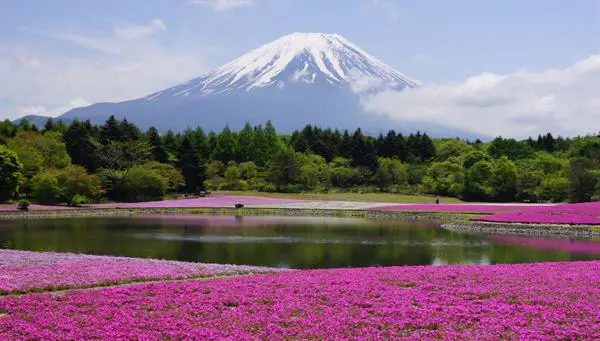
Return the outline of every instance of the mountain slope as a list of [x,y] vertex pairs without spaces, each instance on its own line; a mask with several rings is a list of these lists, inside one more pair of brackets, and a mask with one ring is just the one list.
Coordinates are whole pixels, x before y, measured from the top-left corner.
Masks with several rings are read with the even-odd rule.
[[438,135],[453,135],[443,127],[419,122],[398,122],[385,117],[363,112],[360,103],[360,93],[386,88],[402,89],[415,87],[421,84],[400,73],[337,34],[309,33],[294,33],[257,48],[213,71],[184,83],[134,100],[115,103],[100,103],[66,112],[62,117],[68,119],[76,118],[87,119],[100,123],[111,115],[127,119],[145,128],[155,126],[160,130],[174,129],[179,130],[199,125],[209,129],[220,129],[227,125],[237,130],[247,121],[257,124],[271,119],[279,131],[288,132],[308,124],[348,129],[361,127],[366,131],[374,133],[393,128],[399,131],[413,131],[418,129]]

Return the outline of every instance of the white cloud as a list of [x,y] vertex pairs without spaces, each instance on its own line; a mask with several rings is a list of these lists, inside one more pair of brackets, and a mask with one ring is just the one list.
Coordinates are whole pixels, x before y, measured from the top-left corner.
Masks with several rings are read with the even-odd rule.
[[231,10],[242,7],[250,6],[254,4],[254,0],[193,0],[192,3],[206,5],[211,7],[215,11],[224,11]]
[[130,40],[152,35],[158,32],[162,32],[166,31],[166,26],[161,19],[152,19],[148,25],[136,25],[125,27],[118,27],[114,29],[114,35],[119,38],[127,40]]
[[[9,118],[13,119],[26,114],[47,114],[56,116],[74,107],[96,102],[125,100],[139,97],[190,79],[207,71],[210,65],[205,61],[206,50],[196,44],[174,45],[165,45],[151,39],[122,39],[115,34],[111,27],[104,35],[90,36],[67,32],[51,33],[32,30],[27,31],[45,39],[38,43],[0,44],[0,119]],[[154,26],[159,27],[157,21]]]
[[40,115],[45,116],[56,117],[72,109],[87,106],[93,104],[82,98],[78,98],[70,101],[66,105],[52,108],[47,108],[43,106],[17,107],[17,111],[18,117],[29,115]]
[[453,84],[434,84],[403,91],[387,90],[362,97],[362,104],[367,110],[397,118],[433,122],[453,127],[465,129],[491,136],[502,135],[506,136],[523,137],[548,132],[570,136],[578,134],[596,133],[600,128],[600,55],[593,55],[566,68],[537,71],[520,70],[510,74],[502,75],[487,73],[471,77],[461,82]]
[[394,20],[398,20],[400,16],[395,4],[392,0],[371,0],[372,4],[377,7],[379,7],[385,11],[387,15],[388,15]]
[[432,61],[432,59],[429,55],[421,53],[417,54],[416,53],[413,57],[414,60],[422,62],[427,62]]

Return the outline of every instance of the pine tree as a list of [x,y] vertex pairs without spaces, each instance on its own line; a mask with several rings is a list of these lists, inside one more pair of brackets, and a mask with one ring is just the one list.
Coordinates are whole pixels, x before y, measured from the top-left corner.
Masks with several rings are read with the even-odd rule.
[[99,127],[99,139],[101,143],[105,145],[112,141],[121,141],[121,125],[114,115],[111,115],[104,125]]
[[193,193],[200,191],[204,189],[205,173],[205,167],[198,152],[188,136],[184,136],[177,156],[178,161],[177,164],[183,175],[185,182],[185,187],[186,191]]
[[89,120],[86,125],[75,119],[70,125],[65,132],[63,137],[67,151],[71,157],[72,163],[85,167],[88,171],[93,172],[98,168],[98,161],[96,157],[97,149],[89,129]]
[[256,147],[255,145],[254,130],[248,121],[243,128],[239,131],[237,141],[237,154],[236,161],[241,162],[253,161],[255,158]]
[[152,160],[162,163],[167,163],[169,159],[168,154],[161,137],[155,127],[150,127],[146,133],[146,138],[151,148]]
[[237,143],[235,134],[231,130],[227,125],[217,137],[216,145],[213,151],[212,158],[223,162],[227,164],[230,161],[234,161],[236,157],[236,151]]

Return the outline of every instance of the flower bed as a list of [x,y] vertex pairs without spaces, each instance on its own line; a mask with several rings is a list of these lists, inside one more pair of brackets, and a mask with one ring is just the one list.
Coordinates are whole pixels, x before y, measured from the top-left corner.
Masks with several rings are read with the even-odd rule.
[[0,294],[35,291],[98,286],[131,282],[164,279],[177,279],[262,272],[271,272],[279,270],[269,268],[246,266],[195,263],[162,260],[98,256],[63,253],[18,251],[10,250],[0,250]]
[[300,200],[245,196],[224,196],[222,197],[205,197],[189,199],[168,200],[147,202],[125,203],[102,204],[88,205],[85,207],[98,208],[200,208],[233,207],[237,204],[250,205],[264,205],[285,203],[298,202]]
[[514,211],[495,213],[497,214],[473,219],[480,221],[496,222],[519,223],[565,224],[597,225],[600,224],[600,202],[595,202],[591,203],[567,204],[553,206],[537,207],[529,207]]
[[513,236],[490,236],[489,239],[493,241],[513,245],[519,245],[537,249],[548,250],[563,251],[571,253],[594,255],[600,255],[600,242],[562,239],[542,238],[536,238]]
[[489,213],[507,211],[521,209],[528,206],[516,204],[511,205],[503,204],[405,204],[401,205],[397,205],[377,207],[372,210],[378,211],[390,211],[413,212],[434,212],[461,213]]
[[0,298],[0,334],[9,339],[222,339],[384,339],[388,338],[497,340],[506,339],[600,339],[600,261],[588,262],[485,266],[405,267],[301,271],[204,281],[153,283],[123,287],[81,291],[58,295],[47,293]]

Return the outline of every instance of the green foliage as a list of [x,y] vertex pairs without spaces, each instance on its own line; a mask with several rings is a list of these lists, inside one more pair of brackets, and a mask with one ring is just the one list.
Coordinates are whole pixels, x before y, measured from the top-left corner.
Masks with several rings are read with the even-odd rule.
[[145,168],[143,165],[132,167],[127,178],[122,184],[122,191],[126,200],[131,201],[161,200],[165,195],[169,187],[169,180],[160,174],[157,170]]
[[94,198],[99,196],[102,192],[99,179],[97,175],[87,173],[86,169],[80,166],[70,166],[58,171],[56,176],[60,187],[60,196],[63,202],[70,206],[73,205],[76,197],[81,197]]
[[272,156],[273,157],[269,163],[268,168],[270,177],[273,183],[279,190],[283,190],[290,185],[296,182],[301,172],[302,160],[303,154],[296,152],[290,147],[284,146]]
[[173,165],[152,161],[139,166],[146,169],[155,171],[167,180],[167,192],[175,192],[181,188],[185,186],[185,180],[180,170]]
[[408,183],[408,165],[404,164],[398,159],[382,158],[378,158],[378,168],[375,174],[375,179],[379,186],[381,192],[383,192],[391,185],[404,185]]
[[169,157],[168,153],[160,136],[156,128],[150,127],[144,136],[147,140],[151,150],[151,156],[152,160],[161,163],[166,163],[169,161]]
[[70,206],[74,204],[77,197],[81,197],[94,198],[99,196],[102,192],[98,176],[89,173],[82,166],[70,166],[63,169],[54,169],[42,172],[36,175],[32,180],[32,196],[37,202],[45,204],[64,203]]
[[465,172],[460,162],[455,158],[451,158],[443,162],[436,162],[432,163],[427,172],[427,174],[423,179],[423,183],[429,192],[438,195],[453,196],[458,197],[462,195],[465,181]]
[[[193,193],[203,190],[205,185],[212,190],[222,189],[297,192],[348,191],[359,192],[379,191],[401,193],[449,195],[477,201],[588,201],[600,195],[600,137],[588,136],[571,139],[546,134],[520,141],[500,137],[488,142],[453,139],[431,139],[428,135],[419,132],[405,136],[392,130],[375,137],[364,134],[360,129],[352,132],[327,129],[309,125],[289,135],[278,135],[271,122],[256,127],[248,123],[237,133],[226,127],[219,133],[211,132],[207,134],[199,127],[181,132],[168,132],[162,136],[154,127],[143,134],[133,123],[111,117],[99,126],[75,120],[67,126],[62,121],[48,120],[40,133],[37,128],[25,121],[14,123],[7,121],[0,122],[0,144],[6,144],[16,158],[18,171],[3,179],[3,201],[21,195],[31,195],[36,201],[77,203],[98,195],[98,191],[75,190],[67,197],[64,189],[67,178],[74,178],[76,183],[85,183],[85,172],[71,170],[71,162],[101,177],[103,190],[110,200],[134,200],[157,199],[168,193],[182,192]],[[129,179],[132,169],[136,179]]]
[[187,192],[194,193],[204,189],[205,173],[206,169],[199,152],[186,135],[183,140],[179,148],[177,156],[177,165],[183,176],[185,184],[184,188]]
[[576,157],[570,160],[567,172],[570,184],[569,193],[569,197],[572,202],[579,202],[590,201],[595,192],[596,186],[599,180],[597,175],[593,170],[594,166],[594,162],[587,158],[581,157]]
[[28,211],[30,204],[31,204],[30,201],[29,201],[25,199],[22,199],[17,202],[17,209],[21,211]]
[[517,169],[514,163],[505,156],[503,156],[493,164],[491,184],[493,188],[493,199],[497,201],[510,201],[514,199],[517,192],[518,182],[518,178]]
[[23,167],[19,161],[16,154],[4,146],[0,144],[0,202],[6,201],[14,197],[18,189],[22,179],[22,175]]
[[96,171],[99,167],[99,161],[97,158],[97,145],[93,137],[93,129],[89,121],[82,123],[78,120],[74,120],[66,130],[63,136],[67,151],[70,156],[73,163],[84,167],[91,172]]
[[60,198],[61,190],[57,176],[55,172],[46,171],[38,174],[33,177],[31,181],[31,194],[33,199],[37,202],[43,204],[54,204],[59,202]]

